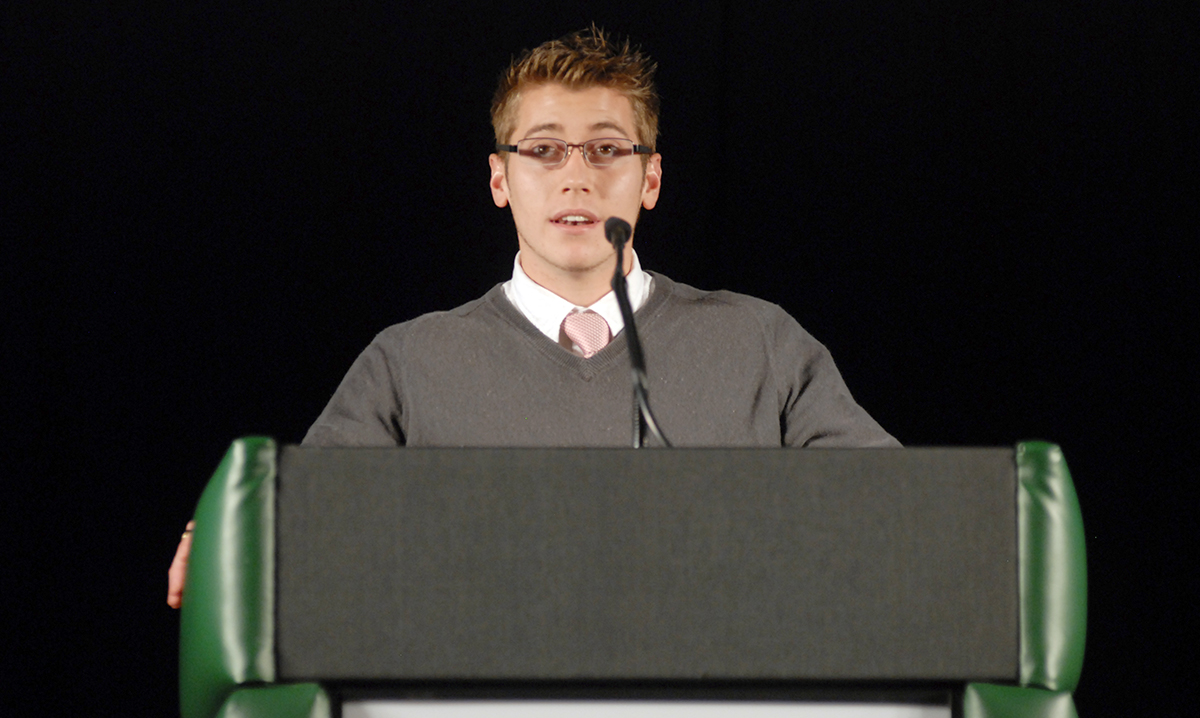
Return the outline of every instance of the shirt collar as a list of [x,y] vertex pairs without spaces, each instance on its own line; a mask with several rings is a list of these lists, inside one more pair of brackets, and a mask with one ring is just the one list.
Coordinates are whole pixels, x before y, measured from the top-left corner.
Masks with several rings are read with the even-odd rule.
[[[505,296],[537,329],[553,341],[558,342],[562,320],[572,311],[589,309],[599,314],[606,320],[614,337],[623,330],[624,324],[614,292],[610,291],[588,307],[577,306],[533,281],[521,268],[519,251],[515,259],[512,278],[503,285]],[[632,251],[633,265],[626,278],[632,309],[636,312],[645,302],[651,293],[653,281],[652,277],[642,270],[636,252]]]

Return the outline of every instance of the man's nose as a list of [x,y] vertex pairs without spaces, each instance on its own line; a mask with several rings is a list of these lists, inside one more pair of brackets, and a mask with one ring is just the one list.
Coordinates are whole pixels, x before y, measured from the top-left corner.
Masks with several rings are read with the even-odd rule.
[[577,191],[590,192],[592,187],[592,174],[595,170],[585,162],[583,147],[572,147],[563,166],[559,169],[563,193]]

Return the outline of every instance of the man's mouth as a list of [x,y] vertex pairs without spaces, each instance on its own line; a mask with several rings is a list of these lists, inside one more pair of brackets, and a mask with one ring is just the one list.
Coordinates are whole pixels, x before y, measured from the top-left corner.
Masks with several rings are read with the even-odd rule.
[[563,226],[578,227],[596,224],[600,220],[589,213],[574,212],[568,211],[556,216],[552,218],[552,222]]

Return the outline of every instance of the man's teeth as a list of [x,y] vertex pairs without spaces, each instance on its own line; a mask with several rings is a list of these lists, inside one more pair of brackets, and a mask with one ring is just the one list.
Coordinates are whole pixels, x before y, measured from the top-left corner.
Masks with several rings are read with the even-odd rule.
[[583,216],[570,215],[559,218],[558,223],[577,224],[592,223],[590,219]]

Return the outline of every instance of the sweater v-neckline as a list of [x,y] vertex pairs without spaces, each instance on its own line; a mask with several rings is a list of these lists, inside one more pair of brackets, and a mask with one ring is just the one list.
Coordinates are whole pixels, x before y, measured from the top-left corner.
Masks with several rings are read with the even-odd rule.
[[[489,303],[542,354],[556,364],[572,371],[589,380],[609,369],[628,353],[627,334],[625,328],[603,348],[591,357],[585,358],[570,351],[553,341],[539,330],[504,296],[503,284],[498,284],[483,298]],[[650,325],[671,292],[674,283],[658,273],[650,272],[654,279],[653,289],[646,301],[634,314],[639,330]]]

